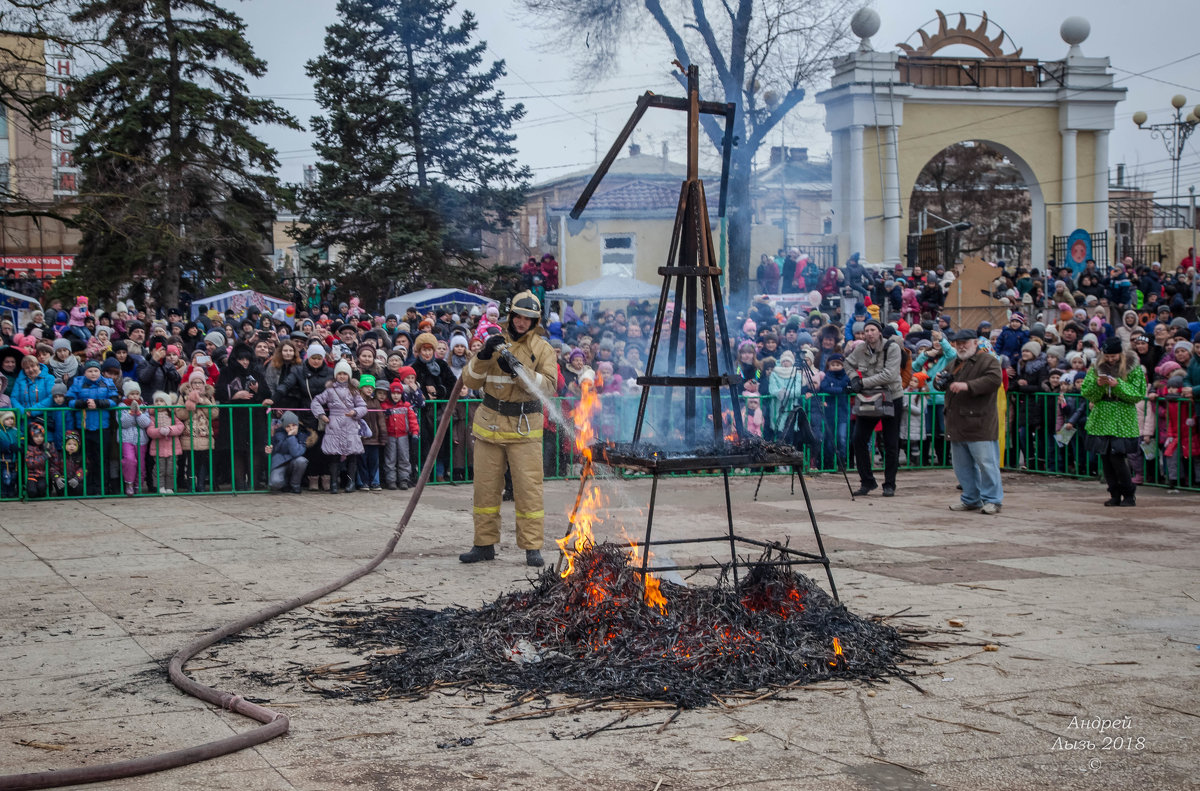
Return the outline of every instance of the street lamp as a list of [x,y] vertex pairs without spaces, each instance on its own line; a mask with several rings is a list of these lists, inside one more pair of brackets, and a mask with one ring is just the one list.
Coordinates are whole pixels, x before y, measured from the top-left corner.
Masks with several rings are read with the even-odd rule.
[[1188,138],[1200,123],[1200,104],[1183,116],[1183,108],[1187,101],[1185,96],[1178,94],[1170,100],[1176,116],[1173,121],[1146,126],[1148,117],[1145,111],[1136,111],[1131,118],[1139,128],[1149,130],[1151,135],[1162,139],[1172,163],[1172,202],[1179,196],[1179,175],[1181,158]]

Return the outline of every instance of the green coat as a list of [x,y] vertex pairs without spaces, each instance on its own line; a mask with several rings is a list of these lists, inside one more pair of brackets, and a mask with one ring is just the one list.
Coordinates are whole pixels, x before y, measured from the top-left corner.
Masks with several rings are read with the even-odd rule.
[[1144,367],[1135,364],[1131,366],[1124,379],[1119,380],[1116,386],[1111,388],[1099,386],[1096,366],[1089,369],[1081,386],[1081,393],[1091,404],[1085,428],[1089,435],[1114,437],[1135,438],[1140,435],[1136,409],[1137,404],[1145,399],[1147,386]]

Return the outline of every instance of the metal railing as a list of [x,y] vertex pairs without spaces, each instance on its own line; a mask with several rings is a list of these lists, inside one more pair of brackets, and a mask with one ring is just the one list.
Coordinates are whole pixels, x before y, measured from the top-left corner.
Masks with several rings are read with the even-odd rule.
[[[83,411],[66,408],[38,409],[16,414],[15,426],[0,431],[0,501],[192,494],[240,494],[265,492],[272,459],[266,452],[279,410],[255,405],[199,405],[192,409],[182,406],[147,406],[140,409],[154,427],[182,424],[182,434],[168,440],[151,438],[129,407]],[[1005,402],[1002,465],[1006,470],[1085,478],[1099,475],[1099,459],[1084,448],[1086,404],[1079,395],[1009,393]],[[807,392],[796,398],[761,397],[764,439],[794,444],[802,453],[808,472],[827,473],[854,467],[851,439],[857,418],[851,415],[849,396]],[[1129,462],[1144,484],[1200,491],[1200,466],[1193,461],[1200,452],[1200,438],[1187,423],[1196,407],[1191,400],[1154,398],[1138,407],[1153,414],[1154,435]],[[902,396],[899,428],[901,469],[944,469],[952,466],[952,446],[945,433],[943,398],[941,393],[907,392]],[[481,400],[464,398],[456,405],[431,483],[464,483],[473,481],[471,420]],[[570,430],[544,418],[530,427],[542,429],[544,476],[551,480],[577,478],[582,464]],[[592,423],[599,441],[631,441],[638,407],[638,395],[604,394]],[[645,441],[666,446],[681,429],[673,420],[681,411],[669,393],[653,393],[647,411]],[[410,439],[410,470],[419,470],[446,401],[428,401],[420,411],[420,435]],[[30,424],[35,418],[43,425],[47,449],[38,462],[30,451]],[[578,399],[567,397],[553,400],[569,425]],[[365,464],[358,464],[358,485],[371,485]],[[700,414],[712,415],[710,396],[700,396]],[[1071,437],[1060,431],[1073,414],[1078,422]],[[309,452],[319,456],[321,435],[315,433]],[[882,465],[877,440],[871,450],[876,468]],[[97,412],[104,412],[110,420],[85,422]],[[78,449],[68,445],[69,436],[78,436]],[[786,466],[767,473],[790,474]],[[760,471],[746,469],[734,473],[756,475]],[[719,408],[730,410],[726,397]],[[700,426],[696,435],[708,436]]]

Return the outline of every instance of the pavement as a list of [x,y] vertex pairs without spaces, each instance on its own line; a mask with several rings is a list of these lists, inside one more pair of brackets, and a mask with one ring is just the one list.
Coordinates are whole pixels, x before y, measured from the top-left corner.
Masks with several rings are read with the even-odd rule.
[[[1106,493],[1099,483],[1009,474],[1002,514],[951,513],[955,482],[949,471],[902,472],[897,496],[850,499],[841,476],[811,479],[813,501],[841,598],[851,610],[923,627],[948,646],[921,654],[928,663],[912,667],[923,693],[905,684],[825,683],[761,703],[686,711],[660,731],[670,711],[648,710],[583,740],[619,715],[597,710],[495,723],[504,695],[445,694],[414,702],[388,700],[359,704],[314,695],[299,670],[355,658],[305,633],[287,616],[194,658],[187,669],[198,681],[265,701],[291,717],[291,733],[253,749],[161,774],[94,785],[104,789],[514,789],[895,789],[1200,789],[1195,773],[1200,704],[1200,498],[1143,488],[1134,509],[1103,508]],[[405,492],[341,495],[180,497],[5,505],[0,515],[0,774],[96,765],[190,746],[253,728],[253,722],[185,696],[166,681],[166,659],[195,636],[340,576],[367,561],[385,544],[406,503]],[[471,542],[471,487],[439,486],[428,489],[397,550],[378,571],[310,606],[313,613],[400,600],[428,606],[476,605],[528,584],[529,571],[513,542],[511,504],[504,505],[505,535],[496,561],[466,567],[456,558]],[[814,542],[803,500],[782,476],[768,478],[754,503],[755,478],[734,479],[732,503],[740,532],[810,550]],[[722,534],[725,500],[719,477],[672,481],[658,489],[655,538]],[[620,521],[642,530],[649,481],[604,481],[612,511],[600,538],[618,538]],[[547,484],[548,535],[561,531],[577,485],[568,481]],[[711,546],[685,545],[671,550],[676,562],[721,553]],[[296,683],[269,687],[262,678],[292,673]]]

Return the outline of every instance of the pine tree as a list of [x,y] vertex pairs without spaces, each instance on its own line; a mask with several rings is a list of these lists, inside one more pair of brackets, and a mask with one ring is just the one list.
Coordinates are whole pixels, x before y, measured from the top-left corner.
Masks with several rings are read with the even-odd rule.
[[307,64],[323,114],[312,119],[319,158],[316,183],[299,194],[304,225],[296,238],[312,248],[340,247],[339,273],[375,291],[427,283],[460,285],[479,274],[480,233],[505,225],[522,202],[530,171],[516,163],[511,125],[525,114],[522,104],[507,107],[495,83],[505,72],[502,60],[483,68],[484,42],[471,42],[478,24],[468,11],[456,26],[450,20],[454,0],[339,0],[338,21],[327,29],[324,54]]
[[149,280],[161,305],[177,304],[182,272],[195,271],[200,278],[257,285],[268,272],[261,247],[274,213],[272,202],[287,198],[272,174],[278,167],[275,151],[254,135],[253,125],[276,124],[299,129],[296,119],[273,103],[250,95],[243,75],[262,76],[267,69],[244,38],[245,25],[237,15],[208,0],[83,0],[71,19],[76,25],[101,27],[100,41],[112,59],[76,82],[60,110],[81,119],[83,129],[74,152],[81,170],[80,215],[83,237],[75,272],[92,293],[112,293],[130,282]]

